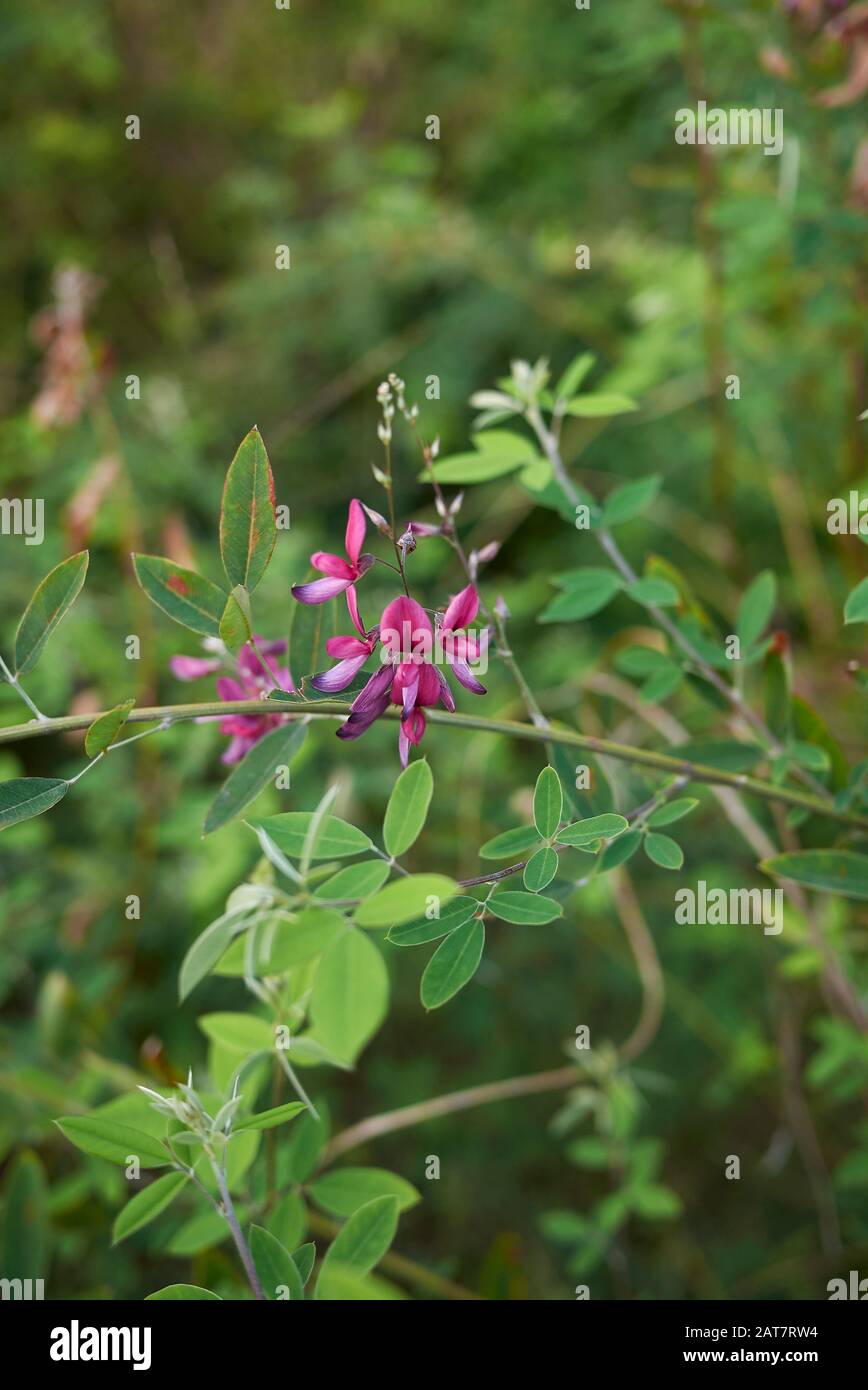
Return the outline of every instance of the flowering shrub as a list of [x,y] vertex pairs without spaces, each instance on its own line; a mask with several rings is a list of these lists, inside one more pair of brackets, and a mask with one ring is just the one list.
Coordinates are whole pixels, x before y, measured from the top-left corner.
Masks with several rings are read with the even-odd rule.
[[[541,929],[576,911],[582,892],[608,874],[629,894],[624,868],[639,853],[663,873],[678,873],[686,862],[677,827],[701,804],[688,790],[710,786],[804,926],[832,1007],[824,1066],[837,1079],[853,1046],[864,1046],[865,1009],[838,952],[806,909],[804,890],[868,899],[868,856],[852,846],[868,829],[868,761],[849,766],[824,718],[792,693],[788,643],[772,629],[777,589],[769,571],[745,589],[726,632],[699,606],[675,567],[650,563],[637,572],[612,533],[654,505],[660,480],[646,475],[597,499],[572,480],[561,455],[560,432],[565,416],[603,418],[634,409],[626,396],[583,389],[593,364],[583,355],[552,385],[546,363],[514,363],[508,380],[472,398],[479,414],[473,452],[441,458],[437,442],[425,443],[401,381],[392,376],[378,391],[386,516],[354,497],[349,504],[344,556],[317,550],[309,561],[320,577],[292,586],[295,614],[345,604],[353,632],[330,635],[320,646],[335,665],[303,669],[304,642],[258,635],[252,607],[278,541],[275,489],[263,440],[254,428],[242,442],[226,475],[219,531],[225,586],[160,556],[134,555],[137,583],[162,612],[204,640],[207,655],[174,657],[171,672],[183,682],[217,676],[218,701],[137,709],[131,699],[95,716],[46,717],[21,685],[85,583],[87,554],[73,555],[46,575],[20,621],[4,677],[34,718],[1,731],[5,742],[84,728],[87,763],[74,778],[20,777],[0,784],[0,827],[49,811],[87,774],[128,743],[191,720],[219,720],[231,771],[205,817],[206,834],[230,824],[260,852],[216,919],[190,944],[179,974],[182,1003],[213,975],[243,983],[251,1010],[208,1012],[197,1020],[209,1043],[208,1073],[58,1118],[63,1135],[87,1155],[121,1165],[134,1193],[118,1214],[113,1238],[123,1241],[177,1203],[186,1214],[175,1249],[203,1249],[231,1234],[249,1294],[258,1299],[395,1298],[388,1253],[400,1217],[421,1199],[405,1175],[335,1162],[360,1144],[434,1115],[537,1092],[566,1092],[554,1129],[560,1135],[588,1126],[569,1146],[573,1163],[612,1172],[614,1188],[586,1213],[540,1212],[543,1229],[564,1251],[572,1277],[589,1275],[627,1223],[676,1219],[683,1203],[666,1181],[664,1146],[642,1132],[642,1077],[632,1066],[654,1037],[663,1009],[663,972],[637,903],[624,897],[622,916],[643,996],[639,1021],[624,1043],[590,1043],[580,1025],[561,1066],[371,1117],[330,1137],[328,1118],[305,1075],[322,1067],[351,1072],[388,1014],[390,952],[434,946],[418,980],[422,1008],[451,1008],[481,967],[488,929],[502,923]],[[512,476],[555,526],[569,526],[579,552],[596,543],[605,562],[564,572],[539,619],[548,624],[586,623],[618,596],[632,602],[646,625],[613,654],[633,707],[658,707],[688,687],[701,693],[718,724],[709,737],[680,740],[671,751],[625,744],[549,718],[510,644],[508,608],[500,596],[489,604],[479,573],[498,553],[498,542],[467,552],[460,531],[462,496],[444,493]],[[479,872],[461,880],[439,866],[423,832],[436,785],[437,765],[416,752],[431,722],[460,737],[468,728],[533,745],[541,762],[525,823],[504,829],[479,847]],[[334,811],[340,788],[327,787],[316,805],[240,821],[266,785],[289,790],[288,769],[321,721],[338,720],[337,738],[354,743],[380,719],[397,723],[400,764],[377,837]],[[436,520],[397,524],[391,445],[398,416],[417,442]],[[491,658],[511,673],[527,719],[501,719],[462,694],[486,695],[481,675]],[[364,615],[367,584],[375,566],[388,568],[395,591],[370,626]],[[416,550],[442,544],[450,568],[419,586],[413,577]],[[783,854],[746,808],[749,802],[787,814]],[[151,1298],[240,1296],[231,1276],[217,1292],[188,1283],[168,1285]],[[613,769],[637,767],[649,781],[641,801],[623,800]],[[846,622],[868,622],[865,580],[847,598]],[[449,1281],[422,1272],[428,1288],[454,1297]],[[385,555],[363,551],[369,522]],[[812,847],[799,848],[796,835],[810,823]],[[148,1169],[168,1170],[146,1184]]]

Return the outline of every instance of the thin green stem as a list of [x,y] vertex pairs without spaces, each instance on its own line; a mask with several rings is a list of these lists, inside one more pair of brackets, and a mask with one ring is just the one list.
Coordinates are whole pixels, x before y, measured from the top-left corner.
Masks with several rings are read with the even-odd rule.
[[[773,802],[794,806],[862,830],[868,830],[868,817],[849,812],[798,788],[778,786],[758,778],[711,767],[667,754],[551,726],[541,727],[514,721],[433,709],[426,712],[428,723],[466,730],[476,730],[531,742],[557,744],[712,785],[720,785]],[[292,717],[311,719],[344,719],[350,712],[349,704],[336,701],[283,701],[242,700],[205,702],[170,706],[142,707],[131,712],[127,723],[163,721],[182,722],[221,715],[276,713],[285,711]],[[64,715],[39,722],[15,725],[0,729],[0,745],[35,737],[87,729],[99,715]],[[400,707],[391,706],[380,716],[386,720],[401,720]]]
[[240,1227],[229,1190],[224,1170],[211,1153],[208,1155],[219,1191],[224,1215],[231,1232],[255,1298],[264,1302],[266,1297],[249,1248]]
[[16,693],[39,721],[45,721],[47,717],[42,713],[21,686],[16,676],[9,668],[0,655],[0,670],[5,681],[14,689]]

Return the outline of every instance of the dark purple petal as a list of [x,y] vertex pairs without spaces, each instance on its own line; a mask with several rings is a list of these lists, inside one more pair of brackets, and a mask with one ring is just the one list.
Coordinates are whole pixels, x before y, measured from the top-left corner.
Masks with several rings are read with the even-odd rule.
[[383,710],[388,703],[391,684],[394,677],[394,668],[388,664],[383,664],[371,677],[363,689],[359,693],[351,706],[351,713],[364,713],[370,704],[382,702]]

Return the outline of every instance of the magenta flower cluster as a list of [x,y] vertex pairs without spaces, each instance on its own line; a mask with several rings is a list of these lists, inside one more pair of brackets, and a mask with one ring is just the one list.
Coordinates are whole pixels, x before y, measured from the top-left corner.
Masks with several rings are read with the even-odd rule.
[[[357,499],[351,500],[345,536],[345,557],[319,550],[311,556],[311,565],[326,577],[291,588],[294,599],[305,604],[322,604],[344,593],[354,633],[328,638],[325,649],[337,664],[312,678],[311,685],[321,693],[335,694],[345,690],[377,651],[381,663],[352,702],[347,720],[336,732],[344,741],[359,738],[393,703],[401,708],[399,752],[402,765],[407,765],[411,745],[420,743],[426,729],[425,709],[440,706],[453,712],[456,703],[442,667],[446,666],[461,684],[477,695],[487,693],[469,667],[487,653],[488,629],[474,636],[468,630],[478,615],[479,599],[475,585],[469,582],[434,619],[414,598],[404,593],[388,602],[377,624],[366,630],[361,620],[356,585],[374,563],[374,555],[361,553],[366,533],[365,510]],[[274,687],[295,690],[289,669],[275,667],[270,659],[286,652],[286,642],[255,638],[256,651],[245,645],[238,655],[234,673],[221,675],[216,682],[219,699],[227,702],[266,696]],[[287,717],[278,713],[219,716],[221,731],[231,739],[222,759],[229,764],[239,762],[255,743]],[[171,660],[172,673],[184,681],[219,672],[225,657],[199,658],[180,656]],[[439,529],[411,521],[407,530],[412,536],[436,534]]]

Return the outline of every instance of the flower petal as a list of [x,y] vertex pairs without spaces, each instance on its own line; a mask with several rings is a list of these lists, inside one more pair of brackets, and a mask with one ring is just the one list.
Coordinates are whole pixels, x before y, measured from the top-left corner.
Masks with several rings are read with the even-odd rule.
[[440,688],[440,699],[445,708],[450,712],[454,712],[456,707],[454,697],[445,676],[440,669],[435,667],[434,669]]
[[293,586],[291,591],[294,598],[299,601],[308,604],[317,604],[325,602],[347,589],[351,583],[351,579],[327,578],[300,585]]
[[310,562],[314,568],[331,577],[344,579],[350,581],[355,577],[353,567],[341,557],[331,553],[318,551],[311,555]]
[[372,704],[379,704],[382,700],[382,713],[389,701],[389,692],[395,675],[394,668],[388,664],[383,664],[371,677],[363,689],[359,693],[351,706],[352,713],[363,712]]
[[367,643],[358,638],[351,635],[345,636],[336,636],[329,638],[326,642],[326,651],[329,655],[338,659],[344,659],[356,657],[362,655],[366,656],[370,654],[371,648]]
[[421,708],[415,708],[401,720],[401,729],[404,736],[413,744],[418,744],[424,735],[426,727],[426,718]]
[[344,690],[364,664],[368,658],[369,653],[365,650],[361,655],[340,661],[328,671],[318,674],[312,678],[310,683],[312,687],[321,692],[336,692]]
[[243,700],[249,698],[247,690],[237,681],[230,677],[219,677],[216,683],[218,696],[221,701],[228,701]]
[[176,656],[171,659],[169,664],[171,672],[179,679],[185,681],[194,680],[218,670],[221,664],[219,658],[199,658],[183,656]]
[[380,638],[393,660],[413,660],[420,661],[430,654],[433,644],[433,630],[430,619],[424,609],[414,600],[406,596],[401,596],[388,604],[383,613],[380,623]]
[[347,554],[353,566],[357,563],[366,532],[366,519],[362,504],[356,499],[352,499],[350,503],[345,538],[345,548]]
[[475,587],[471,582],[459,594],[452,598],[444,616],[443,625],[444,629],[451,630],[466,628],[476,617],[479,606],[479,597]]
[[451,663],[452,669],[457,679],[468,689],[477,694],[486,694],[486,688],[473,675],[467,663],[463,661],[456,660]]
[[365,630],[359,613],[358,598],[354,585],[350,585],[346,591],[347,606],[351,621],[361,637],[365,637]]

